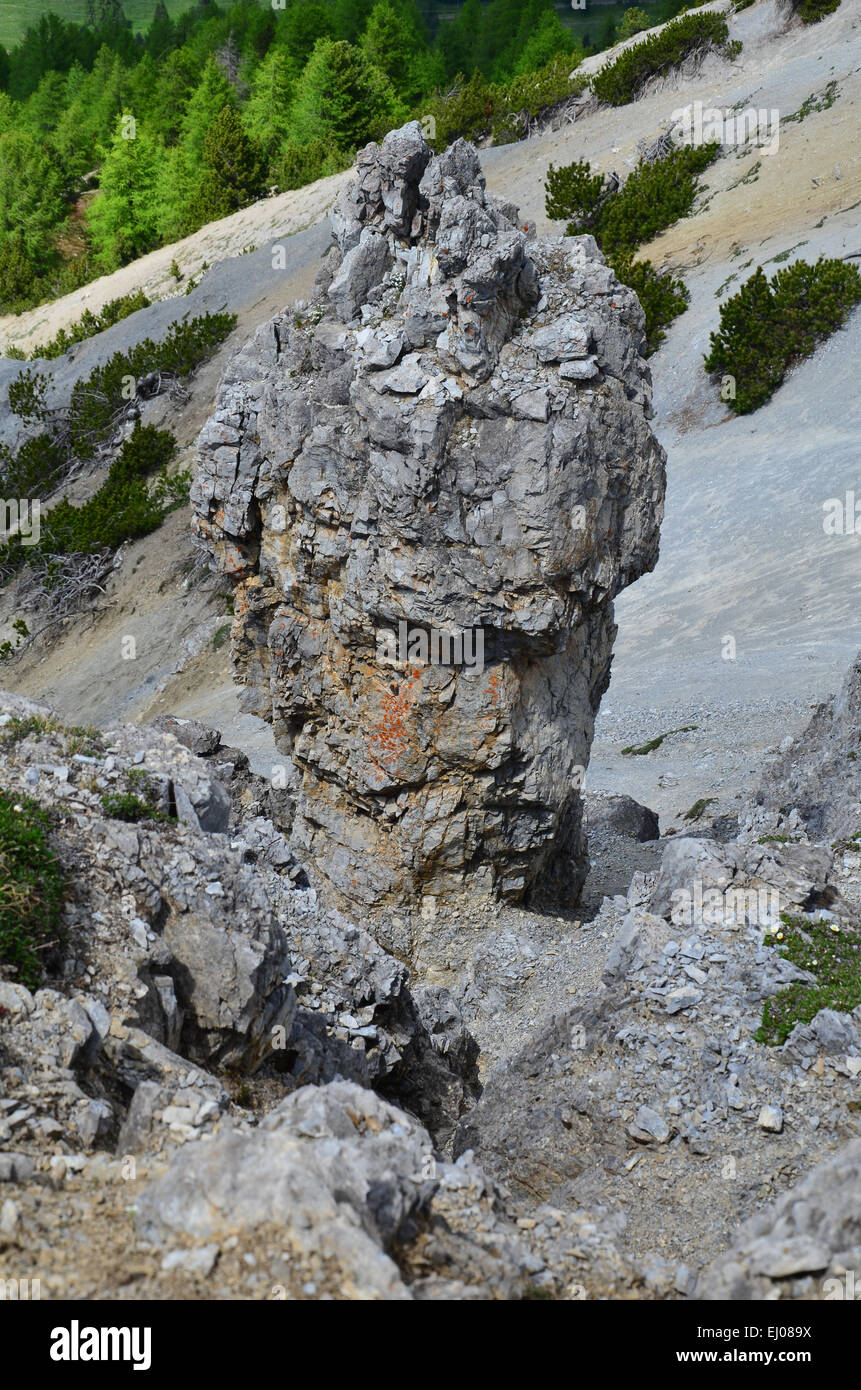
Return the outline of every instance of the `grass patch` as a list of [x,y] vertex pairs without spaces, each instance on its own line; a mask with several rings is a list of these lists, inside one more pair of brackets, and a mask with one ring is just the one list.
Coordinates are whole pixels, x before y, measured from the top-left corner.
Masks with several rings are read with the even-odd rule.
[[799,123],[812,113],[828,109],[834,104],[840,94],[837,80],[831,80],[821,92],[816,92],[807,97],[797,111],[783,118],[783,123]]
[[768,279],[761,265],[736,293],[720,306],[720,328],[710,336],[710,350],[704,361],[709,374],[730,374],[736,381],[736,395],[728,402],[737,413],[749,413],[765,403],[781,384],[791,366],[811,355],[817,346],[845,322],[854,306],[861,300],[861,275],[855,267],[840,260],[820,258],[813,266],[802,259]]
[[63,943],[61,910],[65,892],[63,872],[48,840],[51,824],[48,815],[32,800],[3,791],[0,795],[0,962],[18,982],[32,989],[38,987],[44,974],[43,957],[46,950]]
[[783,1044],[797,1023],[808,1024],[821,1009],[832,1009],[838,1012],[850,1013],[861,1004],[861,933],[855,928],[848,928],[824,921],[812,922],[807,919],[783,913],[781,917],[782,929],[765,937],[766,944],[778,950],[781,956],[817,978],[814,985],[797,980],[764,1002],[761,1025],[754,1035],[757,1041],[773,1046]]
[[214,651],[219,651],[225,644],[229,636],[231,629],[231,624],[225,624],[217,629],[214,634],[212,640],[212,646]]
[[667,738],[674,734],[695,731],[699,726],[683,726],[666,732],[639,746],[629,745],[621,750],[622,755],[641,756],[646,755],[660,747]]
[[175,823],[177,818],[162,811],[160,793],[143,769],[126,769],[125,776],[126,786],[121,790],[103,794],[101,800],[103,812],[110,818],[132,823],[149,820],[165,823]]
[[65,741],[65,752],[70,757],[77,753],[87,756],[99,756],[105,747],[101,731],[91,726],[68,726],[51,716],[28,715],[24,716],[13,716],[0,732],[0,746],[10,747],[26,739],[59,736]]

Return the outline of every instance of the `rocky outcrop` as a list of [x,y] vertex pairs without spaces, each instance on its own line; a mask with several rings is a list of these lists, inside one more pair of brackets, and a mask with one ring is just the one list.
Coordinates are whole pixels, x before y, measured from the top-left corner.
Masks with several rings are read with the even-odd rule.
[[[654,1292],[692,1294],[696,1281],[691,1255],[704,1262],[726,1248],[739,1226],[774,1191],[762,1175],[779,1173],[781,1185],[789,1185],[851,1134],[861,1063],[861,1006],[849,1014],[822,1007],[809,1025],[797,1024],[782,1046],[768,1046],[757,1039],[765,1002],[796,982],[817,983],[774,948],[783,908],[802,915],[813,891],[831,880],[831,856],[823,847],[742,845],[678,839],[667,842],[661,871],[631,883],[628,911],[606,955],[600,985],[569,1010],[559,1010],[517,1051],[488,1072],[482,1097],[460,1124],[453,1152],[472,1151],[486,1172],[527,1208],[536,1198],[561,1207],[619,1203],[628,1217],[624,1246],[642,1262]],[[674,1241],[692,1209],[698,1211],[696,1240]],[[613,928],[610,902],[595,923]],[[716,1297],[761,1296],[723,1292]],[[844,929],[831,913],[834,931]]]
[[[3,787],[51,807],[58,818],[63,856],[75,868],[75,890],[66,907],[67,947],[57,962],[76,1002],[48,991],[16,1001],[8,1045],[17,1057],[49,1058],[58,1048],[33,1039],[34,1031],[66,1029],[56,1060],[78,1101],[91,1093],[94,1106],[79,1106],[91,1143],[112,1143],[131,1112],[134,1134],[146,1129],[155,1110],[180,1108],[186,1128],[188,1104],[172,1098],[185,1072],[199,1069],[268,1075],[283,1090],[344,1078],[381,1091],[419,1116],[440,1146],[449,1142],[465,1106],[478,1094],[477,1049],[445,988],[411,994],[409,971],[360,925],[321,902],[315,890],[297,877],[297,865],[284,835],[264,816],[244,820],[230,836],[203,829],[196,811],[173,817],[182,787],[197,805],[231,800],[212,769],[224,752],[216,731],[173,721],[184,739],[209,754],[196,755],[167,728],[125,726],[90,739],[80,753],[81,731],[70,731],[45,707],[0,693],[0,734],[5,734]],[[142,804],[115,808],[132,822],[106,813],[118,791],[128,786],[150,801],[155,820]],[[60,1118],[51,1100],[50,1118],[66,1126],[66,1108]],[[136,1109],[132,1098],[143,1084],[149,1085]],[[99,980],[99,998],[92,999],[92,980]]]
[[336,243],[323,264],[313,300],[265,326],[230,360],[213,415],[200,436],[200,463],[193,490],[196,531],[236,587],[233,655],[247,710],[266,718],[301,777],[291,844],[347,901],[373,904],[449,894],[465,886],[515,901],[531,893],[565,898],[577,891],[586,870],[580,793],[598,703],[610,677],[614,595],[655,564],[663,501],[664,457],[649,428],[651,378],[641,356],[644,317],[634,294],[615,279],[590,237],[536,240],[486,194],[476,151],[462,141],[433,157],[416,122],[360,152],[356,180],[341,197],[334,220]]
[[470,1154],[448,1163],[435,1154],[426,1132],[409,1116],[368,1091],[341,1080],[325,1087],[305,1087],[279,1104],[252,1133],[225,1124],[214,1142],[189,1145],[139,1197],[135,1217],[139,1233],[164,1249],[178,1241],[193,1242],[181,1259],[214,1261],[229,1244],[252,1249],[263,1281],[276,1288],[271,1296],[401,1301],[517,1299],[526,1296],[569,1298],[628,1296],[643,1283],[638,1271],[621,1258],[615,1244],[621,1223],[618,1217],[538,1208],[537,1219],[514,1225],[499,1192]]
[[859,1226],[859,1194],[861,1190],[861,1139],[854,1140],[832,1157],[817,1166],[772,1205],[746,1222],[735,1236],[731,1248],[704,1271],[697,1285],[697,1297],[706,1300],[773,1300],[785,1297],[799,1299],[856,1300],[861,1260],[861,1230]]
[[613,834],[643,842],[657,840],[660,835],[658,814],[626,795],[610,795],[598,793],[589,793],[584,797],[587,828],[591,839],[596,833]]
[[787,738],[781,746],[780,755],[766,768],[751,808],[753,818],[762,829],[770,812],[769,824],[793,832],[799,827],[812,839],[850,838],[858,834],[861,799],[861,745],[861,657],[860,653],[849,670],[839,693],[818,706],[804,731],[795,739]]

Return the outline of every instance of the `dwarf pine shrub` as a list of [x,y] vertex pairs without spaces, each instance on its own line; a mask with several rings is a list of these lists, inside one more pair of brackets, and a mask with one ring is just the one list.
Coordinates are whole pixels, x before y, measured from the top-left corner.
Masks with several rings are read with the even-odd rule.
[[760,266],[738,291],[720,306],[720,327],[710,335],[710,350],[704,361],[708,373],[732,376],[735,383],[735,397],[728,402],[737,413],[749,413],[765,403],[780,385],[790,367],[813,353],[817,345],[843,324],[854,306],[861,300],[861,274],[852,264],[839,260],[820,258],[814,265],[801,260],[778,272],[769,280]]
[[536,71],[518,75],[504,83],[489,83],[477,68],[468,80],[463,73],[456,77],[450,90],[423,102],[416,117],[433,132],[428,138],[431,145],[439,152],[458,138],[474,140],[492,137],[494,142],[503,144],[523,137],[525,119],[532,119],[580,93],[587,86],[587,80],[573,73],[580,60],[577,54],[559,53]]
[[149,488],[147,480],[153,473],[162,473],[175,455],[177,442],[171,433],[138,424],[110,466],[107,479],[94,495],[81,505],[75,506],[65,498],[58,502],[43,519],[39,548],[46,554],[55,555],[93,552],[104,548],[115,550],[126,541],[146,536],[161,525],[166,513],[162,495]]
[[592,80],[592,90],[598,99],[611,105],[623,105],[635,100],[649,81],[692,59],[703,56],[712,50],[719,50],[730,56],[735,56],[742,46],[736,41],[728,43],[728,27],[722,16],[712,12],[686,14],[666,25],[662,30],[622,53],[601,68]]
[[610,262],[618,280],[636,292],[645,316],[645,356],[651,356],[666,338],[666,329],[689,305],[690,295],[683,281],[667,271],[659,271],[647,260],[633,261],[628,253],[622,253],[612,258]]
[[592,233],[620,281],[636,291],[646,316],[646,355],[652,354],[666,337],[665,328],[689,305],[689,293],[681,280],[656,269],[650,262],[632,260],[637,248],[690,212],[699,189],[698,175],[717,157],[720,147],[716,141],[704,145],[678,147],[662,160],[640,161],[623,186],[612,190],[601,173],[593,173],[587,160],[559,168],[550,165],[545,185],[547,217],[556,220],[567,218],[566,234]]
[[138,396],[149,397],[164,389],[167,383],[186,376],[215,353],[235,326],[236,316],[220,312],[174,323],[162,341],[144,340],[125,353],[117,353],[73,387],[69,404],[59,408],[48,405],[51,377],[31,369],[24,370],[9,386],[9,406],[26,425],[41,424],[44,432],[26,442],[16,454],[0,445],[0,481],[4,496],[43,497],[53,491],[76,459],[91,460],[113,435],[126,407]]
[[61,356],[73,345],[98,334],[142,308],[150,307],[151,302],[141,289],[126,296],[107,302],[97,314],[85,310],[80,320],[67,330],[61,328],[55,338],[49,342],[33,349],[29,354],[29,360],[52,359]]
[[45,952],[53,945],[62,945],[63,937],[61,912],[65,889],[62,869],[49,843],[50,820],[47,814],[31,799],[0,790],[0,962],[17,981],[31,989],[38,987],[43,977]]
[[550,166],[545,186],[547,192],[546,211],[550,219],[568,218],[566,234],[592,233],[607,256],[625,252],[632,253],[642,244],[690,213],[699,189],[698,174],[714,161],[720,150],[719,142],[710,142],[699,146],[680,146],[665,157],[651,162],[640,161],[620,188],[612,191],[601,173],[593,173],[587,160],[558,168]]
[[827,15],[834,12],[840,5],[841,0],[790,0],[791,7],[800,17],[803,23],[808,24],[820,21]]

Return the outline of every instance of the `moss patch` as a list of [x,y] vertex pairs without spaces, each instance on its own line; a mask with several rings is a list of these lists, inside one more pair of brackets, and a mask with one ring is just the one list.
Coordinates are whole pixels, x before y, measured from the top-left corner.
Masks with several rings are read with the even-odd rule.
[[766,944],[779,951],[781,956],[817,978],[814,985],[797,980],[764,1002],[761,1026],[754,1035],[757,1041],[773,1046],[783,1044],[797,1023],[809,1023],[822,1008],[844,1013],[851,1012],[861,1004],[861,932],[856,928],[850,928],[827,921],[813,921],[783,913],[779,931],[766,936]]

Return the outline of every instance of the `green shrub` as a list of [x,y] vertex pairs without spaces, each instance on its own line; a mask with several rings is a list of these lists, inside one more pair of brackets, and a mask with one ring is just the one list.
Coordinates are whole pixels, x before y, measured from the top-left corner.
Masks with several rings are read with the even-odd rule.
[[761,1026],[754,1035],[758,1041],[771,1046],[783,1044],[797,1023],[810,1023],[820,1009],[832,1009],[838,1012],[851,1012],[861,1004],[861,931],[826,921],[813,921],[783,913],[781,917],[781,930],[766,936],[766,943],[779,951],[781,956],[815,977],[815,984],[797,981],[764,1001]]
[[608,257],[620,253],[630,253],[690,212],[699,189],[698,176],[717,156],[721,147],[716,141],[699,146],[681,146],[662,159],[650,162],[640,161],[620,189],[612,192],[601,174],[593,174],[589,162],[583,161],[557,169],[551,164],[545,184],[547,217],[556,220],[568,218],[566,234],[592,233]]
[[792,8],[799,16],[804,24],[810,24],[820,21],[827,15],[835,11],[840,6],[840,0],[790,0]]
[[633,7],[625,10],[619,30],[619,40],[624,41],[652,27],[648,16],[641,8]]
[[23,498],[46,495],[62,478],[67,469],[67,459],[66,452],[51,435],[43,433],[27,440],[14,455],[6,445],[0,445],[0,476],[2,480],[3,496]]
[[11,492],[6,482],[7,495],[29,496],[48,493],[76,459],[90,460],[109,439],[135,395],[152,396],[163,388],[163,383],[187,375],[216,352],[236,324],[235,314],[216,313],[174,323],[159,343],[147,338],[125,353],[116,353],[105,364],[74,384],[68,406],[57,408],[47,406],[51,377],[27,369],[9,385],[9,408],[27,424],[45,424],[47,432],[21,449],[16,457],[0,447],[0,465],[5,479],[26,476],[29,485]]
[[721,50],[732,57],[740,50],[740,43],[728,43],[728,27],[722,16],[712,12],[686,14],[666,25],[664,29],[621,53],[612,61],[604,65],[593,78],[592,89],[598,99],[611,105],[626,104],[636,99],[648,81],[669,71],[685,62],[714,50]]
[[636,291],[646,316],[646,355],[652,354],[666,337],[665,328],[689,305],[689,294],[682,281],[665,272],[658,272],[649,261],[633,261],[633,256],[639,246],[690,212],[699,189],[697,175],[717,157],[720,147],[716,141],[699,147],[681,146],[659,161],[639,162],[621,189],[611,190],[602,174],[593,174],[589,162],[581,161],[558,169],[551,165],[545,182],[547,216],[555,221],[567,217],[567,235],[592,233],[620,281]]
[[130,378],[137,388],[143,381],[160,373],[180,378],[190,373],[213,354],[236,325],[236,315],[219,313],[174,323],[160,343],[146,338],[127,353],[117,353],[102,367],[97,367],[86,380],[76,382],[72,391],[68,424],[70,448],[74,456],[81,459],[94,458],[98,448],[113,432],[117,415],[128,401],[127,389]]
[[80,320],[68,330],[61,329],[53,340],[32,350],[29,354],[29,360],[57,358],[62,355],[74,344],[96,335],[124,319],[141,308],[149,307],[151,302],[141,289],[132,294],[107,302],[96,315],[86,309]]
[[31,799],[1,791],[0,796],[0,963],[21,983],[31,989],[38,987],[42,980],[44,953],[50,946],[63,944],[61,911],[64,897],[64,881],[61,867],[48,842],[50,822],[47,814]]
[[126,541],[147,535],[163,523],[165,512],[158,495],[147,487],[147,479],[150,474],[164,470],[175,454],[177,442],[171,433],[138,423],[131,436],[125,441],[110,468],[105,482],[91,498],[79,506],[74,506],[65,498],[55,505],[43,520],[39,550],[52,555],[93,552],[105,548],[115,550]]
[[587,78],[572,76],[572,71],[579,64],[580,58],[569,53],[559,53],[537,71],[516,76],[510,83],[491,90],[493,109],[491,132],[495,144],[510,142],[524,137],[527,132],[528,122],[577,95],[587,86]]
[[682,146],[664,158],[649,163],[640,161],[618,193],[611,197],[604,206],[600,227],[601,245],[609,255],[626,251],[630,252],[690,213],[699,189],[698,175],[716,159],[720,150],[719,142],[711,142],[700,146]]
[[161,822],[174,822],[177,818],[165,814],[161,809],[158,790],[143,769],[126,769],[125,776],[126,785],[125,789],[103,794],[101,798],[102,808],[105,814],[111,818],[133,823],[145,820],[153,820]]
[[458,74],[451,89],[444,95],[439,95],[423,104],[421,119],[431,118],[434,124],[431,128],[435,132],[430,142],[436,150],[443,150],[458,138],[474,140],[488,136],[493,128],[495,108],[498,92],[476,69],[468,80],[463,74]]
[[352,164],[353,156],[321,139],[315,139],[304,144],[288,143],[284,148],[274,166],[275,181],[280,189],[287,190],[298,188],[317,179],[342,171]]
[[813,265],[799,260],[769,280],[760,266],[738,291],[720,306],[720,328],[710,336],[710,350],[704,361],[707,372],[714,374],[730,374],[735,380],[735,397],[729,402],[737,413],[749,413],[765,403],[781,384],[789,367],[813,353],[816,346],[844,323],[853,307],[861,300],[861,273],[849,263],[821,258]]
[[666,272],[658,271],[650,261],[632,261],[630,255],[623,253],[609,259],[610,263],[618,279],[637,294],[645,315],[645,339],[644,356],[651,356],[666,338],[666,329],[689,305],[690,295],[683,281]]
[[[43,517],[39,545],[24,547],[17,536],[0,549],[0,566],[7,577],[23,565],[45,557],[44,584],[50,592],[65,580],[65,570],[60,557],[116,550],[127,541],[140,538],[158,529],[170,512],[187,503],[191,478],[187,470],[171,476],[165,472],[177,449],[173,434],[137,423],[131,435],[124,442],[109,469],[105,483],[85,502],[77,507],[64,497]],[[154,486],[147,481],[154,476]]]
[[549,167],[545,187],[546,195],[546,216],[552,220],[568,219],[566,231],[567,236],[590,232],[600,239],[600,221],[607,198],[605,176],[601,173],[593,174],[588,161],[578,161],[557,169],[552,163]]
[[28,253],[23,238],[20,234],[13,234],[0,241],[0,310],[9,313],[17,313],[28,306],[37,291],[39,276],[35,263]]
[[494,143],[504,143],[523,138],[529,121],[576,95],[586,87],[587,79],[571,75],[581,59],[576,55],[560,52],[536,71],[517,75],[506,83],[490,83],[477,68],[468,80],[464,74],[458,74],[449,90],[423,102],[415,115],[424,125],[430,119],[434,122],[429,142],[439,152],[458,138],[477,140],[492,136]]

